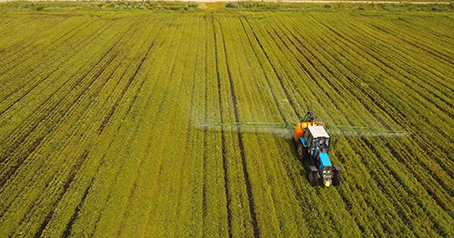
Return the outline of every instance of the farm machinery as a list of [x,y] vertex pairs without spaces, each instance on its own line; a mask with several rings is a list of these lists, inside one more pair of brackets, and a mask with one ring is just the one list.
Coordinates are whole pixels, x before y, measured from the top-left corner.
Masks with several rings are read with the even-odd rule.
[[199,124],[198,127],[205,130],[226,131],[239,133],[270,134],[281,136],[288,139],[292,138],[295,143],[297,157],[306,166],[309,182],[312,186],[316,186],[322,183],[326,187],[339,185],[341,180],[341,166],[332,164],[328,156],[329,150],[335,147],[337,140],[331,146],[331,139],[326,130],[327,128],[332,135],[341,135],[344,137],[364,137],[387,136],[402,136],[409,135],[409,132],[399,132],[378,128],[351,126],[338,126],[324,123],[320,121],[315,121],[315,117],[313,112],[309,111],[299,123],[286,122],[282,123],[258,122],[247,122],[204,124]]
[[309,183],[313,186],[317,186],[321,180],[326,187],[329,187],[331,184],[335,186],[339,185],[340,181],[340,175],[341,167],[338,165],[332,165],[328,155],[330,147],[330,137],[325,129],[325,124],[322,122],[314,122],[314,116],[313,112],[308,112],[303,120],[294,127],[294,139],[296,143],[296,149],[298,158],[302,161],[309,161],[309,166],[308,177]]

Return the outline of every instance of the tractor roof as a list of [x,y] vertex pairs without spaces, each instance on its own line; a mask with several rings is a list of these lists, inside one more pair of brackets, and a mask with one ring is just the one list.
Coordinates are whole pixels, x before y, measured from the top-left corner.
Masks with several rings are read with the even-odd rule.
[[329,136],[324,128],[325,127],[319,126],[308,126],[308,128],[313,137],[314,138],[318,138],[320,137],[325,138],[329,138]]

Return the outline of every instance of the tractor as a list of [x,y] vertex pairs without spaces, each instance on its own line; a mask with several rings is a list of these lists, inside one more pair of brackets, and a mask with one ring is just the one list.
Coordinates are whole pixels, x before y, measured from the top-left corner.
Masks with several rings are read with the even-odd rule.
[[313,186],[317,186],[322,180],[325,187],[329,187],[331,184],[335,186],[339,185],[340,181],[340,175],[341,167],[338,165],[332,165],[328,155],[330,147],[330,137],[325,129],[325,124],[322,122],[314,122],[314,112],[308,112],[303,120],[295,126],[294,133],[294,140],[296,144],[296,150],[298,159],[309,164],[308,169],[308,177],[309,183]]

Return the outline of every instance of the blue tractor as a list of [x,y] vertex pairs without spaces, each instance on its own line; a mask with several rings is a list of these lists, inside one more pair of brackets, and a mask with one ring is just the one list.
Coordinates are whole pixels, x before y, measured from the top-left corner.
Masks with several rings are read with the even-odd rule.
[[340,176],[341,167],[338,165],[332,165],[328,155],[330,147],[330,138],[325,129],[325,124],[322,122],[314,122],[314,115],[312,112],[308,112],[303,122],[297,124],[295,128],[294,137],[296,144],[298,158],[302,161],[308,163],[308,180],[312,186],[317,186],[322,181],[325,187],[329,187],[331,184],[335,186],[339,185],[341,179]]

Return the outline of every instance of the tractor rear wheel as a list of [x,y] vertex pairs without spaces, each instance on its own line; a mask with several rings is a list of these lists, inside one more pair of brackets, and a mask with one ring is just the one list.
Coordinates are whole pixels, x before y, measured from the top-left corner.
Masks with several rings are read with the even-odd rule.
[[302,161],[304,160],[304,156],[305,154],[304,152],[305,148],[302,143],[303,142],[298,142],[297,147],[297,155],[298,159]]
[[340,183],[341,178],[340,177],[340,171],[334,170],[333,172],[332,183],[334,186],[338,186]]
[[316,186],[318,185],[317,172],[310,172],[308,176],[309,181],[310,185],[315,187]]

